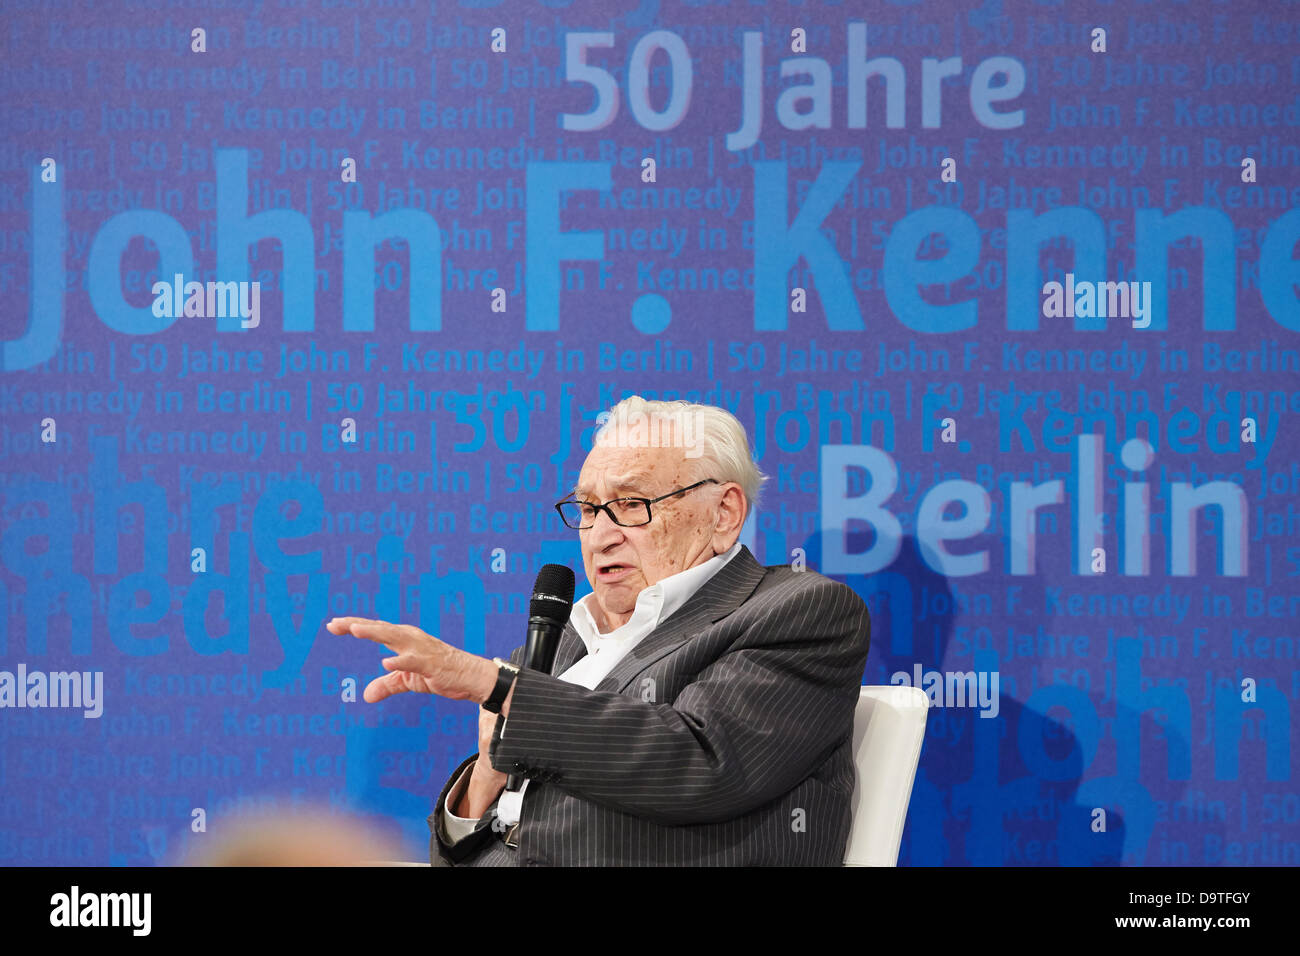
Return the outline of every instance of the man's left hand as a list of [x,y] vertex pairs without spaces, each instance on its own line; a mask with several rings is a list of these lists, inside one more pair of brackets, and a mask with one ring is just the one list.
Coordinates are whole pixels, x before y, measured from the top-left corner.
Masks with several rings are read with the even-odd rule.
[[470,699],[480,703],[490,695],[497,679],[497,667],[490,661],[449,645],[413,626],[357,617],[337,617],[326,623],[327,631],[337,635],[348,634],[382,644],[397,655],[380,661],[389,673],[370,682],[364,691],[363,699],[372,704],[392,695],[408,691],[434,694],[451,699]]

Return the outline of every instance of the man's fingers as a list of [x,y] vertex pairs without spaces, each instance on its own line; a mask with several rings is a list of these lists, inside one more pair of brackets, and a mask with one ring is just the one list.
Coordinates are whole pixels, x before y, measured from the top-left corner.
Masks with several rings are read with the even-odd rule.
[[385,623],[381,621],[352,616],[331,618],[326,624],[327,629],[336,634],[348,633],[354,623],[369,624]]
[[396,694],[414,690],[425,691],[426,686],[419,678],[434,678],[434,672],[440,665],[438,652],[443,646],[437,639],[412,625],[395,624],[380,620],[349,616],[333,618],[326,622],[327,630],[335,634],[348,634],[381,644],[394,652],[393,656],[382,658],[381,663],[389,673],[370,682],[363,693],[365,702],[374,703]]
[[404,692],[408,689],[402,672],[394,672],[375,679],[370,682],[363,693],[363,700],[369,703],[376,703],[390,696]]
[[334,634],[343,634],[350,633],[357,637],[380,642],[396,650],[413,647],[424,641],[437,639],[413,625],[396,624],[381,620],[350,616],[333,618],[326,625],[327,630]]
[[353,636],[381,643],[395,650],[402,650],[410,646],[412,642],[410,633],[405,627],[382,621],[357,618],[344,618],[335,620],[348,622],[345,628],[335,633],[345,633],[350,632]]

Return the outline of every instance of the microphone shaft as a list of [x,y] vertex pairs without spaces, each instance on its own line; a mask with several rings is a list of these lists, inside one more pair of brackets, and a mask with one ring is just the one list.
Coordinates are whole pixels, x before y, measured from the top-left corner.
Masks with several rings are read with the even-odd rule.
[[[559,639],[563,631],[563,624],[551,618],[541,617],[532,617],[529,621],[529,625],[522,667],[549,674],[558,648]],[[506,790],[510,792],[518,791],[522,786],[525,778],[518,774],[511,774],[508,779]]]

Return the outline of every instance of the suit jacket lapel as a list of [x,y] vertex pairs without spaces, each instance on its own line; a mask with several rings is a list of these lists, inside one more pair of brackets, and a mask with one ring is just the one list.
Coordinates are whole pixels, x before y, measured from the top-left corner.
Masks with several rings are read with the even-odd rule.
[[680,608],[637,644],[595,689],[622,691],[646,668],[679,647],[702,630],[731,613],[751,595],[766,572],[746,546],[740,552],[691,596]]
[[561,675],[579,660],[587,655],[587,649],[585,644],[570,621],[566,626],[561,636],[555,659],[550,673],[557,677]]

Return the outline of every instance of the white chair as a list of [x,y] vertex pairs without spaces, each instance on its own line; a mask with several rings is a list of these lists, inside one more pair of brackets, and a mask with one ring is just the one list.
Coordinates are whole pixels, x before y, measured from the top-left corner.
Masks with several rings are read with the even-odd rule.
[[853,742],[855,781],[851,828],[844,860],[844,866],[896,866],[928,714],[929,698],[920,688],[900,685],[862,686],[855,712]]

